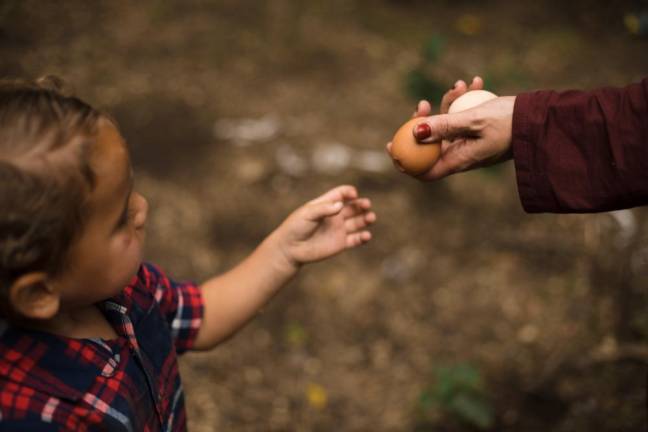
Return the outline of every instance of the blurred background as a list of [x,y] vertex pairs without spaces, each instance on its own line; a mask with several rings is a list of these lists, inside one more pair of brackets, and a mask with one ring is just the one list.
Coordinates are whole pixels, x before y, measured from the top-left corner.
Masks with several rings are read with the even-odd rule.
[[595,215],[526,215],[519,204],[512,164],[451,177],[433,184],[421,184],[394,171],[383,147],[423,97],[436,101],[457,80],[482,75],[488,89],[504,96],[528,90],[622,86],[648,75],[648,3],[640,1],[595,1],[355,0],[73,1],[57,2],[0,0],[0,75],[34,77],[52,72],[67,80],[81,97],[115,115],[132,150],[138,187],[151,203],[146,256],[178,279],[203,280],[236,264],[296,207],[339,183],[352,183],[373,200],[379,218],[370,245],[304,269],[242,332],[210,353],[190,353],[181,359],[191,431],[641,431],[646,429],[646,389],[648,349],[648,214],[645,208]]

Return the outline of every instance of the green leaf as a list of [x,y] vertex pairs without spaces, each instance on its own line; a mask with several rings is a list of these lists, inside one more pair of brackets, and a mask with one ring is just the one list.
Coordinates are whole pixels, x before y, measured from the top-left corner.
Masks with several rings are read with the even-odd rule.
[[453,369],[453,378],[455,381],[455,385],[458,387],[469,390],[480,390],[483,384],[480,372],[473,366],[468,364],[460,364]]
[[429,63],[434,63],[440,58],[443,51],[445,45],[445,41],[443,37],[437,34],[438,35],[434,35],[427,40],[423,46],[423,50],[422,54],[425,61]]
[[420,394],[418,402],[421,409],[426,410],[430,408],[430,407],[434,402],[434,400],[432,396],[429,391],[430,390],[425,390]]
[[439,367],[436,372],[435,398],[437,400],[442,404],[446,404],[450,402],[456,390],[455,382],[452,376],[452,370],[447,367]]
[[298,322],[291,322],[285,327],[284,332],[284,336],[289,345],[291,345],[294,347],[298,347],[302,346],[307,342],[308,336],[305,328]]
[[481,397],[474,394],[466,393],[460,393],[449,404],[448,409],[456,415],[460,419],[481,429],[487,429],[493,426],[494,420],[494,413],[492,408],[488,402]]
[[438,103],[441,99],[446,90],[444,86],[429,78],[424,72],[419,69],[416,69],[409,72],[406,77],[406,89],[409,96],[416,100],[425,99],[432,101],[434,103]]
[[474,367],[468,364],[461,364],[449,367],[439,367],[436,371],[436,387],[437,393],[441,398],[446,400],[454,394],[461,391],[478,391],[482,389],[483,385],[482,379],[479,371]]

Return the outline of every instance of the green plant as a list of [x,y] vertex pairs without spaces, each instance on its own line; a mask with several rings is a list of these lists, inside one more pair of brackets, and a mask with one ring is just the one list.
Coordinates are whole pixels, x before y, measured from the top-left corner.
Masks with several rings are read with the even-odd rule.
[[446,90],[444,86],[432,79],[422,70],[418,69],[414,69],[407,74],[406,79],[406,87],[408,95],[413,99],[418,101],[419,100],[424,99],[436,102],[441,100],[442,97]]
[[308,335],[305,328],[301,323],[297,322],[290,322],[285,326],[284,331],[284,337],[286,341],[290,346],[295,348],[304,346],[308,339]]
[[487,397],[480,371],[470,364],[457,364],[459,365],[437,367],[435,371],[435,378],[433,384],[424,390],[419,397],[418,405],[423,417],[431,417],[431,413],[435,410],[440,411],[442,416],[449,416],[461,422],[485,431],[493,426],[495,417],[493,408]]
[[433,35],[423,43],[421,54],[421,61],[417,66],[408,72],[405,78],[406,93],[415,100],[426,99],[433,101],[439,101],[445,92],[447,86],[442,84],[435,76],[435,67],[437,63],[442,56],[445,45],[445,39],[440,35]]
[[438,61],[442,54],[445,44],[445,40],[442,36],[438,35],[433,35],[424,43],[422,52],[423,58],[427,63],[434,63]]

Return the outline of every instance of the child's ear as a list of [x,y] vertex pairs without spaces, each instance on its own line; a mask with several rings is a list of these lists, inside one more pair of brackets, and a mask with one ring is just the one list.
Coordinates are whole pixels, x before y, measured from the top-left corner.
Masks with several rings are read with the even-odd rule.
[[28,319],[43,320],[52,318],[58,312],[60,304],[60,297],[58,291],[54,290],[48,280],[47,274],[43,272],[31,272],[18,277],[11,286],[9,292],[9,299],[12,309],[18,314]]

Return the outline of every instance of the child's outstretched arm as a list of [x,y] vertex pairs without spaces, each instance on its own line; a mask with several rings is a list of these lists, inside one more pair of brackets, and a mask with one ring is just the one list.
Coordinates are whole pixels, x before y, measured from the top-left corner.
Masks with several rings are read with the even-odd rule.
[[360,198],[354,186],[339,186],[298,208],[242,262],[231,270],[207,281],[201,286],[205,307],[203,322],[193,349],[204,350],[212,348],[230,336],[247,323],[272,296],[295,275],[303,264],[323,260],[347,249],[356,247],[369,241],[372,237],[367,227],[376,220],[376,216],[371,210],[371,202],[366,198]]

